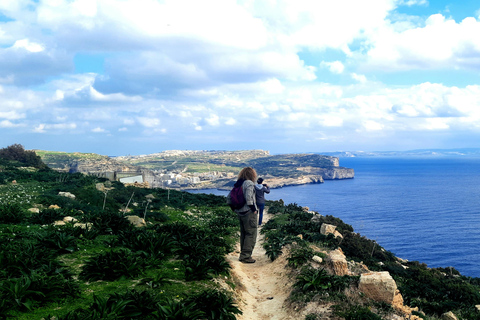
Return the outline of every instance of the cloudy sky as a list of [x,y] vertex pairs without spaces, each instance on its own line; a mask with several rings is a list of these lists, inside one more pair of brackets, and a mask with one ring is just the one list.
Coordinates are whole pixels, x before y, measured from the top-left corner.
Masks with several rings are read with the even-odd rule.
[[263,149],[275,153],[301,152],[406,150],[424,148],[480,147],[480,2],[476,0],[334,0],[0,0],[0,148],[19,142],[29,149],[88,152],[110,155],[143,154],[173,149],[216,150]]

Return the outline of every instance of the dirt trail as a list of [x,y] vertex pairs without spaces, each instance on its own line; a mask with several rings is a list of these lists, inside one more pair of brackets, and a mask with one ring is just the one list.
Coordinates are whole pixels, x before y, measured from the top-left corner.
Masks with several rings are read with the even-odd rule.
[[[263,244],[264,236],[260,234],[260,229],[259,227],[257,240],[252,257],[256,259],[256,263],[250,264],[245,264],[238,261],[239,254],[239,250],[228,255],[228,259],[232,267],[232,274],[240,284],[237,284],[236,290],[239,297],[238,304],[244,315],[237,316],[237,320],[279,320],[298,319],[298,317],[293,317],[288,315],[288,309],[284,307],[290,292],[290,285],[286,274],[285,263],[285,255],[281,256],[273,262],[266,256],[262,244]],[[264,211],[264,222],[268,221],[268,213]]]

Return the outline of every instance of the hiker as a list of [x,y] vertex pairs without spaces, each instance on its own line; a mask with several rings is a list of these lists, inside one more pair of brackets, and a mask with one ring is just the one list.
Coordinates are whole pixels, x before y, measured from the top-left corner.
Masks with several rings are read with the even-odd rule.
[[262,178],[258,178],[257,183],[255,186],[256,199],[256,203],[259,211],[259,218],[258,225],[262,225],[263,214],[265,206],[265,198],[264,194],[266,193],[270,193],[270,189],[266,183],[263,183],[264,179]]
[[241,251],[239,260],[244,263],[255,263],[256,260],[252,258],[252,253],[256,242],[257,232],[257,209],[255,199],[255,183],[257,176],[256,172],[252,167],[247,167],[242,169],[238,175],[238,179],[233,188],[241,186],[246,203],[238,209],[234,209],[239,219],[240,225],[240,243]]

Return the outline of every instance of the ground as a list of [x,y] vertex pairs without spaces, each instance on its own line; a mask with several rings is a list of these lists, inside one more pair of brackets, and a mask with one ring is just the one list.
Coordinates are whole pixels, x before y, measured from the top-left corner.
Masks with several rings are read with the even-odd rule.
[[[263,235],[260,234],[260,227],[257,240],[252,256],[257,261],[252,264],[245,264],[238,261],[239,253],[239,249],[229,255],[228,259],[232,267],[232,275],[235,279],[237,284],[236,291],[238,304],[244,315],[237,316],[237,320],[256,320],[260,319],[279,320],[299,319],[299,315],[290,315],[291,312],[286,305],[286,300],[291,292],[291,283],[288,278],[288,271],[285,267],[286,263],[284,254],[273,262],[265,255],[265,251],[263,247]],[[268,215],[265,211],[264,218],[264,222],[268,221]]]

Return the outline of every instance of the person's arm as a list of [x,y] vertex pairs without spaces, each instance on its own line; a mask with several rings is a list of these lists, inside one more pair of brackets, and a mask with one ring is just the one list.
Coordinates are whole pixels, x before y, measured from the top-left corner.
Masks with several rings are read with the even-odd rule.
[[255,187],[253,183],[251,184],[249,184],[245,189],[245,197],[246,203],[253,212],[255,212],[257,209],[255,205]]
[[270,193],[270,187],[269,189],[268,185],[267,185],[263,187],[265,193],[268,193],[266,194]]

